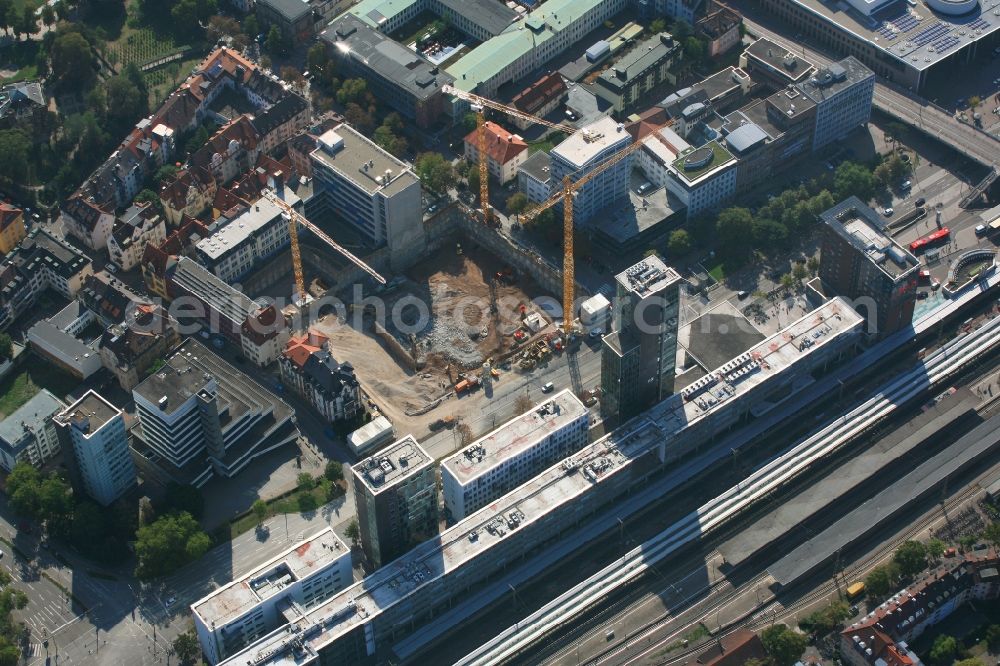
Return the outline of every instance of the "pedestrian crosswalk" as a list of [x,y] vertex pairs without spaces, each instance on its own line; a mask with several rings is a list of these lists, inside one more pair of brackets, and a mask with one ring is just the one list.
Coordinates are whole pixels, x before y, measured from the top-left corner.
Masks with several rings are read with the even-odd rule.
[[40,643],[30,643],[26,651],[24,656],[29,658],[42,655],[45,653],[45,647]]

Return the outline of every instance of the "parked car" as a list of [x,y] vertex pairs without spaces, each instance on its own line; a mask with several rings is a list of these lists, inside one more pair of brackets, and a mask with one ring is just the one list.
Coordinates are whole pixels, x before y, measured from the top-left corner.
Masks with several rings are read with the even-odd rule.
[[911,189],[912,185],[911,181],[907,179],[908,180],[904,180],[901,184],[901,189],[903,190],[907,190]]
[[553,391],[554,389],[554,384],[551,382],[547,382],[549,383],[544,384],[541,389],[543,393],[549,393]]
[[987,226],[980,224],[975,227],[974,231],[976,236],[982,236],[986,235],[987,231]]
[[893,215],[894,211],[894,209],[890,206],[883,208],[883,214],[887,217],[889,217]]
[[920,208],[924,207],[926,203],[926,199],[923,197],[921,197],[916,200],[915,205],[916,207]]

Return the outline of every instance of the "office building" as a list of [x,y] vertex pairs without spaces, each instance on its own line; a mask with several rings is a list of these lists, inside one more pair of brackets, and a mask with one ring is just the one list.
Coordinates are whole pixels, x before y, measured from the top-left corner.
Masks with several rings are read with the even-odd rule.
[[409,434],[373,456],[353,465],[355,496],[362,546],[369,563],[376,568],[381,567],[401,556],[417,544],[436,535],[438,531],[438,505],[434,459],[428,455]]
[[696,16],[702,4],[702,0],[635,0],[635,4],[641,14],[648,17],[665,15],[676,20],[683,20],[690,25],[694,25]]
[[443,532],[439,537],[418,545],[389,566],[377,570],[288,625],[283,626],[222,663],[226,666],[277,666],[291,662],[299,666],[362,666],[390,660],[401,662],[415,660],[422,649],[440,639],[464,618],[473,617],[511,591],[497,576],[526,576],[525,565],[536,571],[554,564],[564,552],[544,547],[571,525],[598,515],[609,505],[621,506],[622,495],[754,413],[778,409],[794,388],[853,353],[864,322],[844,300],[834,298],[715,371],[716,383],[701,381],[664,401],[625,429],[615,430]]
[[813,64],[800,55],[790,52],[783,47],[762,37],[751,43],[740,56],[740,68],[748,73],[755,81],[776,89],[804,82],[814,70]]
[[123,412],[93,390],[89,391],[54,419],[65,451],[72,451],[73,473],[86,493],[103,506],[107,506],[126,493],[136,484],[137,472],[131,457]]
[[820,215],[823,226],[821,251],[820,278],[834,293],[853,300],[855,306],[868,319],[868,333],[881,337],[911,325],[916,299],[917,283],[920,263],[914,255],[891,238],[878,214],[853,195]]
[[[574,183],[609,158],[632,143],[632,139],[621,124],[608,117],[603,117],[568,137],[550,151],[550,170],[553,187],[560,188],[567,175]],[[574,222],[578,224],[584,223],[600,210],[627,196],[629,179],[633,157],[631,154],[597,176],[576,191],[573,201]]]
[[373,94],[402,115],[414,121],[419,128],[425,129],[442,121],[447,104],[442,89],[444,85],[452,84],[454,79],[420,54],[393,40],[351,12],[338,17],[319,35],[342,75],[364,78]]
[[[209,236],[198,241],[195,245],[199,261],[224,282],[233,283],[245,276],[289,245],[289,221],[283,215],[283,209],[268,198],[261,197],[247,210],[222,226]],[[301,200],[289,189],[278,183],[277,195],[287,204],[301,212],[302,207]]]
[[689,219],[706,211],[716,210],[733,197],[736,191],[737,179],[737,160],[728,150],[717,141],[713,140],[697,148],[692,148],[680,154],[671,165],[666,182],[667,189],[679,199],[687,208],[687,214]]
[[191,609],[198,638],[207,661],[214,665],[303,613],[326,601],[329,597],[353,583],[351,550],[328,526],[321,531],[297,543],[278,555],[192,604]]
[[39,321],[28,329],[26,337],[31,346],[32,351],[41,358],[80,380],[85,380],[101,369],[101,360],[97,349],[100,337],[100,329],[94,314],[80,300],[73,300],[57,313],[49,318]]
[[816,0],[763,0],[760,8],[800,33],[803,41],[821,45],[836,52],[852,55],[877,74],[900,86],[921,94],[929,83],[940,83],[966,70],[974,58],[997,46],[1000,32],[1000,18],[987,3],[976,0],[914,0],[904,3],[888,1],[849,0],[842,6],[835,6]]
[[697,21],[695,25],[696,31],[708,40],[708,48],[707,55],[714,58],[739,45],[741,39],[740,28],[742,24],[742,16],[736,11],[720,3],[710,0],[706,14]]
[[353,419],[361,414],[362,408],[359,383],[349,362],[340,363],[333,357],[328,338],[317,331],[311,330],[299,335],[294,335],[289,338],[279,360],[279,366],[283,383],[302,397],[329,422]]
[[147,243],[159,244],[166,239],[166,226],[164,220],[150,203],[133,205],[116,220],[107,239],[107,250],[111,261],[124,271],[130,271],[138,265]]
[[236,475],[254,459],[285,444],[295,442],[299,435],[289,406],[192,338],[180,343],[165,360],[165,364],[135,387],[132,392],[140,427],[137,431],[138,445],[162,458],[158,464],[179,481],[201,487],[214,474],[228,478]]
[[[638,140],[643,141],[643,147],[635,152],[635,164],[646,176],[649,181],[658,188],[666,187],[672,165],[681,153],[692,147],[669,127],[657,128],[653,127],[643,128],[636,128]],[[648,129],[648,133],[640,137],[644,129]]]
[[553,395],[526,412],[512,419],[441,462],[443,497],[450,520],[462,520],[583,447],[588,441],[589,412],[571,390],[567,389]]
[[673,393],[674,387],[681,278],[674,270],[668,267],[657,256],[652,255],[616,275],[616,291],[613,320],[614,330],[603,337],[601,367],[602,409],[609,419],[623,422],[644,411]]
[[24,404],[0,421],[0,466],[9,473],[18,462],[26,462],[35,467],[40,467],[59,452],[60,446],[53,418],[67,407],[60,400],[46,389],[43,389]]
[[92,262],[88,257],[61,238],[57,238],[44,230],[37,228],[30,232],[0,264],[0,330],[5,328],[26,310],[34,304],[39,294],[48,288],[69,299],[75,298],[83,284],[86,277],[93,274]]
[[551,164],[551,159],[548,152],[539,150],[529,156],[520,166],[517,173],[518,179],[518,190],[526,196],[531,203],[540,203],[548,199],[552,195]]
[[0,257],[10,253],[27,235],[24,219],[24,214],[21,209],[4,202],[0,202]]
[[425,247],[424,240],[420,181],[409,165],[390,155],[349,125],[342,124],[319,137],[319,147],[311,153],[314,175],[314,205],[333,213],[358,233],[365,243],[373,248],[388,246],[391,261],[405,265],[409,259],[419,256]]
[[[511,133],[504,128],[491,121],[485,121],[483,130],[485,135],[488,173],[501,183],[505,184],[516,176],[518,168],[522,165],[529,155],[528,145],[521,136]],[[478,129],[469,133],[464,140],[465,158],[470,164],[478,165],[479,157],[479,134]]]
[[814,151],[832,142],[843,138],[854,129],[867,124],[870,117],[874,96],[875,74],[856,59],[851,56],[818,70],[807,80],[797,85],[798,89],[816,105],[816,122],[813,140]]
[[597,96],[609,102],[614,113],[620,115],[632,109],[654,88],[665,81],[676,84],[676,77],[670,73],[674,63],[682,57],[681,45],[669,33],[661,32],[636,45],[626,54],[601,73],[593,83],[592,90]]

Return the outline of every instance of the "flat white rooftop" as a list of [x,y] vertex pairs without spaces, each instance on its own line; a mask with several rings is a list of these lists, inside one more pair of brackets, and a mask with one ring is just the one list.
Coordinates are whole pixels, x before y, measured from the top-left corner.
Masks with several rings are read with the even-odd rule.
[[420,181],[408,164],[392,156],[349,125],[341,124],[319,136],[319,146],[309,155],[326,168],[336,171],[356,186],[370,195],[380,192],[387,196],[391,196]]
[[191,610],[203,620],[206,625],[222,627],[237,619],[264,600],[294,582],[304,579],[326,567],[350,551],[330,527],[304,540],[191,605]]
[[[266,198],[262,197],[247,210],[210,236],[199,240],[196,244],[196,249],[210,259],[216,260],[239,246],[281,215],[282,211],[276,204]],[[290,205],[296,205],[300,199],[289,189],[284,187],[282,199]]]
[[669,128],[662,128],[646,136],[643,140],[644,145],[643,149],[647,151],[664,167],[673,163],[682,152],[692,147],[686,141]]
[[403,480],[421,471],[434,463],[434,459],[420,446],[412,435],[406,435],[376,454],[357,463],[351,468],[356,480],[364,485],[369,492],[374,495],[396,485]]
[[620,149],[632,142],[631,137],[621,124],[611,118],[606,116],[583,128],[570,136],[552,149],[551,155],[560,157],[578,168],[582,168],[589,165],[599,154],[611,147],[621,142]]
[[[713,412],[723,401],[687,413],[688,422],[682,422],[677,414],[692,405],[675,394],[648,412],[583,449],[443,532],[439,538],[425,542],[309,612],[299,624],[298,635],[305,638],[306,649],[297,654],[290,649],[295,632],[287,627],[223,663],[229,666],[244,666],[249,660],[257,666],[299,665],[322,648],[408,597],[413,591],[471,562],[513,532],[543,518],[547,513],[575,499],[624,468],[628,461],[634,460]],[[726,380],[733,391],[728,401],[828,344],[864,321],[845,301],[838,296],[755,347],[749,354],[758,353],[764,361],[757,372]],[[739,372],[720,368],[717,373]]]
[[626,291],[635,294],[642,299],[662,291],[681,280],[680,275],[673,269],[669,267],[656,255],[651,255],[616,275],[616,280]]
[[526,412],[510,420],[455,454],[441,462],[442,468],[447,469],[463,486],[502,464],[506,460],[517,456],[551,435],[587,414],[588,410],[570,389],[565,389]]

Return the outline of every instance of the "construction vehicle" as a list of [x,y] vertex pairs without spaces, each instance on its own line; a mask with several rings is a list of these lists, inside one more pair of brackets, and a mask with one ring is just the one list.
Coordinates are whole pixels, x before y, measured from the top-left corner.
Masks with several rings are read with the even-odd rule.
[[284,217],[288,220],[295,286],[299,299],[306,302],[308,295],[305,285],[304,273],[298,237],[298,224],[310,231],[318,238],[364,271],[381,285],[386,285],[386,279],[366,263],[335,241],[324,232],[279,197],[274,191],[265,189],[262,193],[262,197],[268,200],[282,210]]
[[434,432],[444,429],[453,427],[456,421],[454,416],[449,416],[437,419],[429,424],[429,429]]
[[[573,250],[574,241],[573,200],[574,193],[608,169],[618,164],[644,145],[644,141],[636,141],[606,159],[574,182],[568,174],[563,180],[562,190],[549,199],[522,215],[522,221],[529,221],[541,213],[562,201],[564,217],[563,224],[563,240],[564,246],[563,269],[563,330],[568,335],[573,332],[575,284],[575,260]],[[600,135],[589,135],[585,132],[584,141],[595,141],[601,139]]]
[[488,162],[487,143],[485,125],[485,110],[490,109],[524,121],[539,124],[570,134],[576,133],[577,129],[573,126],[552,122],[536,116],[522,112],[515,108],[472,93],[459,90],[449,85],[444,85],[443,92],[470,103],[471,109],[476,115],[477,131],[477,146],[480,189],[480,202],[484,223],[492,227],[493,215],[489,200],[488,177]]

